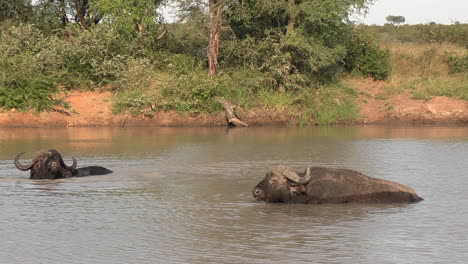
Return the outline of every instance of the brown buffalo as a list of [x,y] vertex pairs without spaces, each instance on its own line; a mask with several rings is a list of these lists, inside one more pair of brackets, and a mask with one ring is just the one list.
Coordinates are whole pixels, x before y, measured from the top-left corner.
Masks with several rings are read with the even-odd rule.
[[285,166],[280,165],[274,167],[268,172],[263,180],[253,189],[252,194],[255,199],[264,201],[270,203],[300,203],[304,204],[367,203],[409,203],[424,200],[417,195],[413,189],[407,186],[391,181],[373,178],[352,170],[346,169],[337,169],[321,167],[308,167],[304,173],[298,173]]
[[49,150],[43,150],[39,151],[28,165],[22,165],[18,162],[20,157],[24,152],[20,153],[15,157],[14,162],[15,166],[20,170],[25,171],[30,170],[30,179],[56,179],[72,177],[79,177],[95,175],[102,175],[112,173],[112,171],[100,166],[93,166],[76,169],[77,163],[74,157],[72,157],[73,163],[71,166],[67,166],[64,162],[62,157],[59,152],[53,149]]

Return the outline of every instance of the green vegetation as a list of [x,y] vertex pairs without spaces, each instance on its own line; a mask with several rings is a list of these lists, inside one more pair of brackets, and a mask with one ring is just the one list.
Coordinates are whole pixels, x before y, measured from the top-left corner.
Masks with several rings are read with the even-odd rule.
[[447,53],[447,62],[449,67],[449,71],[452,73],[459,73],[468,72],[468,53],[464,55],[453,55],[449,53],[448,55]]
[[19,28],[15,27],[11,28],[8,34],[3,34],[0,44],[0,105],[9,108],[16,108],[20,110],[35,109],[40,110],[51,107],[60,102],[54,98],[58,91],[57,87],[58,83],[55,79],[56,72],[48,67],[50,57],[46,58],[42,58],[40,52],[40,46],[44,44],[44,38],[37,29],[29,25]]
[[62,92],[74,89],[84,90],[105,87],[115,93],[114,111],[151,116],[158,111],[174,110],[184,115],[215,114],[223,109],[214,97],[220,96],[246,109],[266,111],[272,115],[287,114],[301,124],[326,124],[352,121],[358,117],[358,109],[354,103],[357,93],[340,82],[341,78],[369,78],[386,81],[388,95],[409,90],[415,98],[429,98],[438,94],[467,100],[467,54],[468,28],[466,24],[399,26],[355,26],[349,19],[352,10],[364,9],[372,0],[283,1],[187,0],[169,1],[178,4],[180,12],[178,23],[166,24],[156,9],[168,1],[140,0],[131,1],[85,0],[36,1],[34,5],[24,0],[0,1],[0,108],[25,110],[34,109],[39,111],[65,105],[61,99]]
[[362,33],[360,35],[356,34],[352,39],[347,53],[348,55],[345,59],[345,68],[350,72],[354,71],[359,73],[366,77],[371,77],[375,80],[386,80],[390,75],[391,70],[390,57],[390,53],[388,49],[381,48],[368,34]]

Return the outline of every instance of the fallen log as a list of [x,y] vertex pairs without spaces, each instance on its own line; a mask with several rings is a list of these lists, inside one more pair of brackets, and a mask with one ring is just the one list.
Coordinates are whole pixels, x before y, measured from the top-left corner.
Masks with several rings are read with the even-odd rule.
[[226,114],[227,121],[229,126],[235,126],[246,127],[249,125],[248,124],[238,119],[234,113],[234,110],[237,106],[234,105],[223,98],[219,97],[214,98],[222,105],[225,110]]

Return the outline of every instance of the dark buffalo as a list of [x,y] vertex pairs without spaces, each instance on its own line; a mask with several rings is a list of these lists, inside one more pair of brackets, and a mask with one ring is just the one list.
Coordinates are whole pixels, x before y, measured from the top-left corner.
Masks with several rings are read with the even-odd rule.
[[268,172],[263,180],[253,189],[252,194],[255,199],[273,203],[329,204],[344,203],[409,203],[424,200],[417,195],[413,189],[407,186],[391,181],[373,178],[352,170],[346,169],[336,169],[321,167],[308,167],[304,173],[297,173],[285,166],[274,166],[269,173]]
[[112,173],[112,171],[100,166],[93,166],[80,168],[76,169],[77,163],[74,157],[72,157],[74,163],[70,166],[67,166],[64,162],[62,157],[59,152],[53,149],[48,150],[42,150],[37,153],[30,164],[26,165],[22,165],[18,162],[20,157],[24,152],[18,154],[15,158],[14,163],[17,168],[23,171],[30,170],[30,179],[56,179],[74,177],[79,177],[95,175],[103,175]]

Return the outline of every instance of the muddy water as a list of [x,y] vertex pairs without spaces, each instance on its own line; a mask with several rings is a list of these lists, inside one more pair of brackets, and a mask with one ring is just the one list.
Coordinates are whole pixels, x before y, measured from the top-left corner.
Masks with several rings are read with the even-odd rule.
[[[63,129],[0,129],[0,263],[313,263],[464,263],[468,258],[468,127],[398,127],[364,126],[335,128],[253,128],[232,130],[195,128]],[[351,168],[375,177],[396,181],[413,187],[426,201],[408,205],[271,205],[253,201],[250,192],[254,185],[262,179],[269,166],[283,163],[300,171],[309,165]],[[23,164],[40,148],[55,148],[63,154],[66,162],[71,163],[71,155],[78,159],[78,166],[101,165],[116,171],[111,175],[51,181],[29,181],[27,173],[14,169],[13,158],[17,153],[25,151]]]

